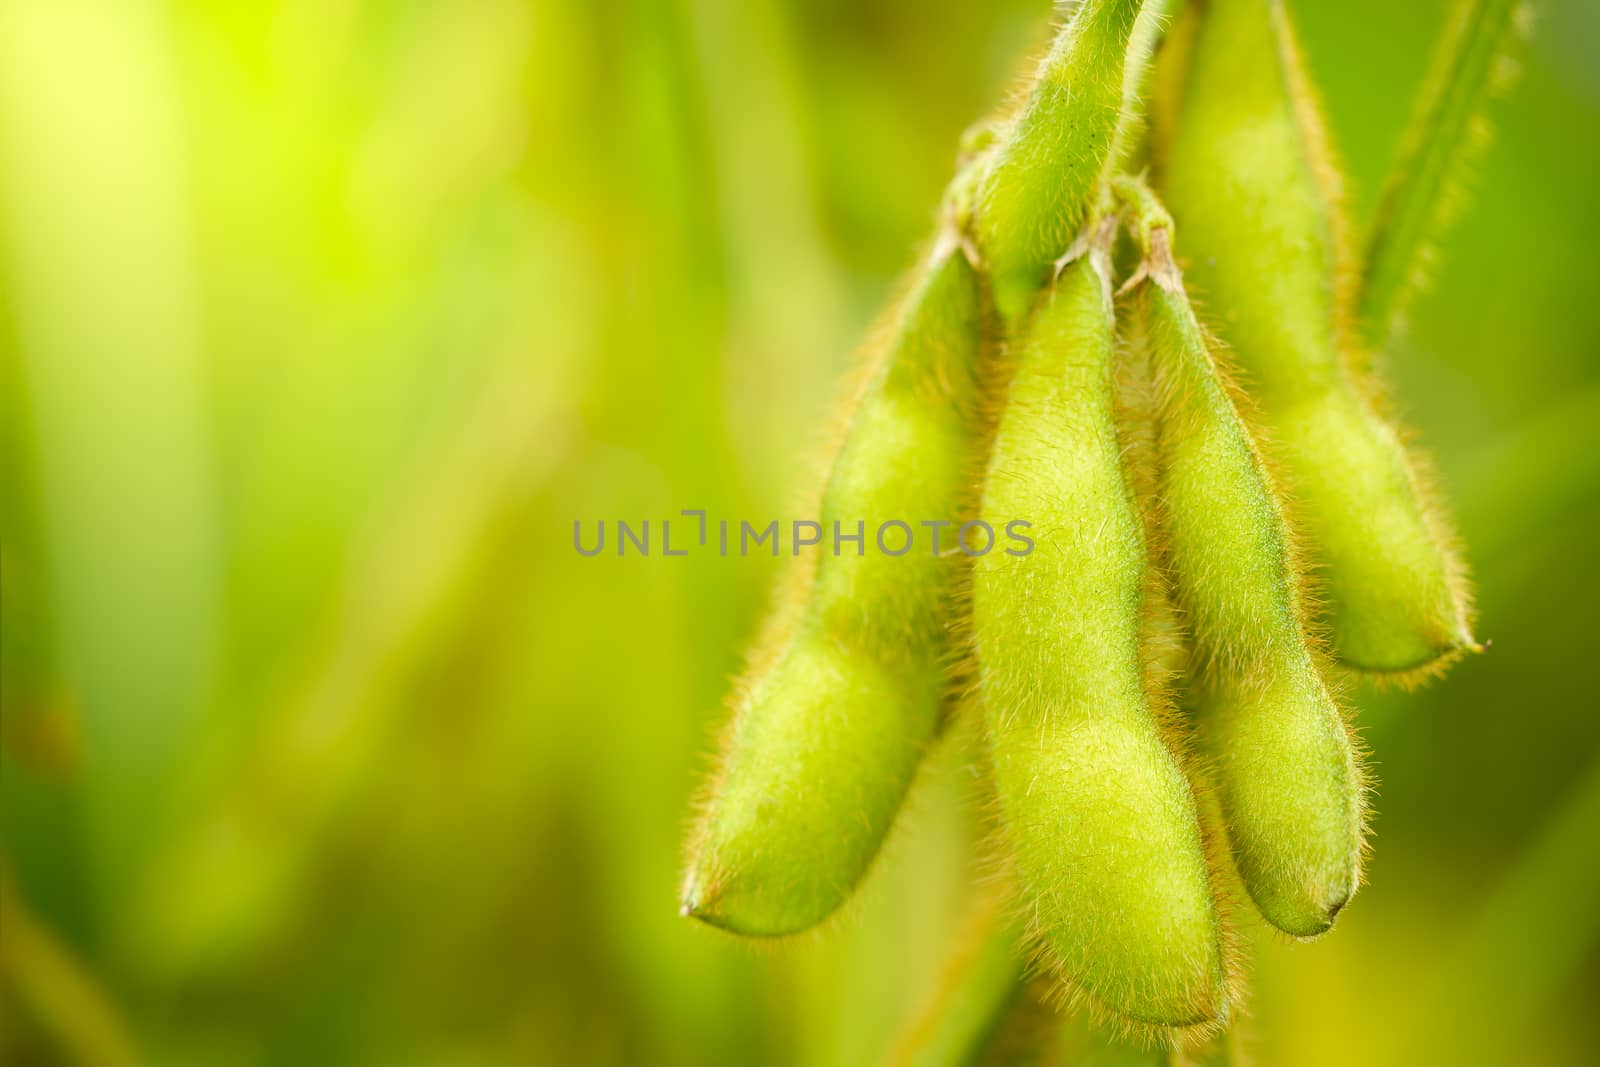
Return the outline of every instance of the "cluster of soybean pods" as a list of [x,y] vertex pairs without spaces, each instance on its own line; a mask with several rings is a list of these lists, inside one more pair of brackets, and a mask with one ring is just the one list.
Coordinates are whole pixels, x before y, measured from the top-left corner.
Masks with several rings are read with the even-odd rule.
[[[1178,9],[1139,0],[1082,0],[1005,114],[969,133],[932,243],[875,340],[841,428],[817,508],[823,525],[916,514],[1032,523],[1029,555],[821,555],[795,566],[736,690],[720,761],[697,814],[682,893],[683,914],[743,936],[774,937],[810,929],[840,908],[870,867],[932,742],[960,715],[979,721],[982,778],[993,801],[998,897],[967,963],[997,957],[995,990],[962,994],[1011,1004],[1007,981],[1068,998],[1095,1022],[1151,1047],[1200,1048],[1226,1030],[1244,994],[1235,927],[1245,907],[1297,939],[1324,934],[1361,883],[1367,786],[1343,691],[1359,675],[1410,684],[1478,649],[1463,559],[1424,462],[1390,415],[1372,358],[1375,319],[1387,320],[1413,281],[1442,188],[1434,176],[1467,149],[1460,131],[1493,80],[1481,48],[1449,40],[1419,110],[1425,113],[1365,257],[1354,250],[1323,118],[1281,0],[1208,0]],[[1454,36],[1497,38],[1511,5],[1473,3]],[[948,1017],[971,1033],[918,1039],[959,1044],[999,1024],[969,1022],[971,1006]]]

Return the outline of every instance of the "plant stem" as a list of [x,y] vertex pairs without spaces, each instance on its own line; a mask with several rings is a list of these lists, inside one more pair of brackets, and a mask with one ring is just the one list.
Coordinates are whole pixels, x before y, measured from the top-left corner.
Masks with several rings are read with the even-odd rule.
[[1463,175],[1489,139],[1489,126],[1483,112],[1487,100],[1510,84],[1515,68],[1508,47],[1524,22],[1522,0],[1460,0],[1440,38],[1384,194],[1366,253],[1360,285],[1360,313],[1374,347],[1391,334],[1406,305],[1425,285],[1437,252],[1434,243],[1464,201]]
[[118,1012],[92,975],[50,929],[41,923],[29,910],[7,874],[0,872],[0,929],[4,930],[3,949],[0,953],[0,976],[16,993],[42,1026],[58,1043],[58,1050],[68,1063],[89,1067],[135,1067],[141,1060],[132,1038]]

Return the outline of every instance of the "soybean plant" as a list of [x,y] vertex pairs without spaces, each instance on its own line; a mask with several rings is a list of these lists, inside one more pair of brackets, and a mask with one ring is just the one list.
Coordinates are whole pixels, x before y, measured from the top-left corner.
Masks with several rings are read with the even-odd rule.
[[[1463,557],[1423,462],[1390,415],[1372,354],[1409,296],[1498,72],[1514,22],[1510,0],[1466,0],[1444,39],[1363,263],[1358,264],[1329,135],[1281,0],[1193,0],[1166,31],[1165,1],[1082,0],[1020,92],[1018,108],[969,136],[937,238],[877,342],[849,407],[816,509],[836,548],[798,561],[736,690],[728,732],[690,843],[683,913],[738,934],[780,936],[818,925],[849,898],[881,849],[928,747],[958,713],[983,740],[970,757],[990,811],[998,874],[932,1008],[897,1046],[897,1064],[1033,1063],[1049,1053],[1104,1063],[1233,1063],[1245,980],[1236,944],[1246,895],[1265,922],[1298,939],[1324,935],[1357,890],[1365,845],[1366,774],[1344,694],[1359,679],[1418,681],[1477,648]],[[893,553],[869,543],[839,554],[839,535],[917,515],[1027,529],[1031,551]],[[1185,273],[1209,299],[1207,322],[1191,301]],[[1133,246],[1117,291],[1121,234]],[[1165,29],[1153,79],[1144,65]]]
[[[692,844],[682,912],[743,934],[776,935],[801,931],[831,914],[853,889],[878,850],[938,722],[944,680],[939,669],[955,563],[939,558],[917,568],[881,555],[831,560],[796,573],[741,686],[720,770],[713,782]],[[1140,5],[1132,0],[1088,0],[1059,34],[1005,140],[951,184],[952,216],[922,279],[909,296],[885,365],[902,368],[892,379],[876,376],[851,418],[822,502],[824,525],[956,513],[975,462],[963,451],[973,439],[962,409],[979,395],[973,381],[983,313],[975,272],[956,254],[972,229],[1004,266],[990,272],[1001,312],[1018,316],[1082,221],[1109,157],[1121,113],[1125,59]],[[965,217],[975,199],[985,223]],[[963,352],[965,359],[939,358],[941,351]]]

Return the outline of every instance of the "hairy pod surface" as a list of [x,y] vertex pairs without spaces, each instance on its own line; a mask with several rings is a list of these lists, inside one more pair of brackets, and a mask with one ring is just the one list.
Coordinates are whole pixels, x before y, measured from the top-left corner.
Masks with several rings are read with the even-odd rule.
[[1206,1024],[1226,1014],[1228,986],[1221,923],[1190,785],[1158,722],[1161,696],[1149,693],[1140,633],[1149,572],[1141,517],[1124,476],[1114,410],[1115,345],[1107,257],[1102,249],[1071,263],[1042,298],[1017,351],[1009,396],[996,430],[982,505],[984,516],[1027,516],[1038,547],[1025,559],[990,555],[974,561],[973,620],[981,692],[1000,813],[1029,921],[1054,969],[1100,1006],[1138,1023],[1180,1027]]
[[1308,636],[1295,549],[1268,469],[1216,361],[1168,251],[1169,228],[1150,234],[1148,282],[1140,293],[1160,398],[1158,471],[1167,553],[1198,656],[1190,686],[1241,880],[1263,917],[1288,934],[1311,937],[1326,930],[1357,888],[1362,853],[1363,803],[1361,773],[1345,720],[1324,678]]
[[950,642],[947,623],[964,558],[958,551],[935,555],[923,541],[897,556],[872,543],[880,524],[957,516],[973,462],[976,363],[983,333],[981,280],[953,240],[942,240],[903,302],[844,434],[822,494],[820,523],[831,536],[836,523],[849,535],[865,524],[863,551],[818,549],[815,566],[789,589],[796,602],[778,605],[778,622],[739,689],[721,766],[695,833],[682,898],[683,913],[737,933],[770,937],[801,931],[823,920],[845,901],[877,853],[941,719]]
[[1448,527],[1399,431],[1379,411],[1349,315],[1354,277],[1322,121],[1308,88],[1282,4],[1276,0],[1210,0],[1202,19],[1163,188],[1192,260],[1191,275],[1219,312],[1221,329],[1238,356],[1297,501],[1296,513],[1328,605],[1335,651],[1343,661],[1361,670],[1402,676],[1431,668],[1476,645],[1470,633],[1464,571]]
[[1161,44],[1170,19],[1168,13],[1172,0],[1145,0],[1137,16],[1129,41],[1123,75],[1122,105],[1106,171],[1110,174],[1129,169],[1137,169],[1135,162],[1146,145],[1147,117],[1145,103],[1153,76],[1153,58]]
[[1136,0],[1084,0],[1056,37],[1039,68],[1023,108],[994,157],[980,189],[976,226],[978,240],[991,272],[996,307],[1007,323],[1019,322],[1050,275],[1052,264],[1066,252],[1088,217],[1113,149],[1123,110],[1124,85],[1130,40],[1142,4]]

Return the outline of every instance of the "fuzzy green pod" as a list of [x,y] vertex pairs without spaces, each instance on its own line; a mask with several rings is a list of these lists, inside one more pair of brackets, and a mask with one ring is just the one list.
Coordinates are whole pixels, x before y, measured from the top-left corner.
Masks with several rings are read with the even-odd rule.
[[1283,7],[1279,0],[1211,0],[1202,18],[1164,183],[1165,199],[1183,233],[1193,280],[1218,311],[1220,330],[1236,352],[1297,502],[1295,518],[1319,572],[1337,656],[1360,670],[1403,677],[1440,666],[1474,645],[1463,564],[1422,469],[1395,426],[1381,414],[1350,317],[1354,276],[1337,188],[1339,183]]
[[1137,16],[1129,41],[1123,75],[1122,107],[1106,172],[1111,173],[1132,168],[1146,145],[1147,116],[1144,102],[1149,93],[1153,72],[1153,59],[1162,41],[1169,19],[1168,9],[1173,0],[1146,0]]
[[[941,719],[951,640],[947,625],[964,563],[949,529],[937,555],[922,522],[958,517],[974,460],[976,376],[984,304],[979,277],[952,237],[942,238],[898,311],[847,424],[819,508],[824,541],[790,587],[738,693],[720,768],[691,841],[689,866],[682,892],[682,913],[740,934],[770,937],[804,930],[826,918],[847,898],[876,855]],[[863,542],[836,542],[835,523],[845,536],[863,535]]]
[[1169,247],[1171,229],[1146,199],[1139,231],[1148,282],[1139,294],[1159,397],[1159,499],[1167,556],[1197,651],[1190,684],[1241,879],[1260,912],[1271,924],[1294,936],[1313,936],[1326,930],[1358,886],[1363,840],[1363,780],[1346,723],[1321,670],[1308,633],[1295,547],[1266,463],[1193,311]]
[[1137,1023],[1176,1028],[1210,1024],[1228,1011],[1228,968],[1221,921],[1191,787],[1162,730],[1163,694],[1151,691],[1141,631],[1151,577],[1140,512],[1123,472],[1115,409],[1115,344],[1107,251],[1099,241],[1095,250],[1067,266],[1042,299],[1017,350],[1009,397],[996,429],[981,510],[988,523],[1028,520],[1036,547],[1024,557],[993,553],[974,561],[973,626],[992,768],[1002,822],[1030,922],[1053,969],[1099,1006]]
[[981,182],[976,223],[977,238],[991,273],[996,308],[1007,323],[1019,322],[1050,275],[1053,264],[1066,253],[1092,210],[1121,122],[1129,44],[1141,6],[1140,0],[1084,0],[1060,31],[1040,65],[1025,103]]

